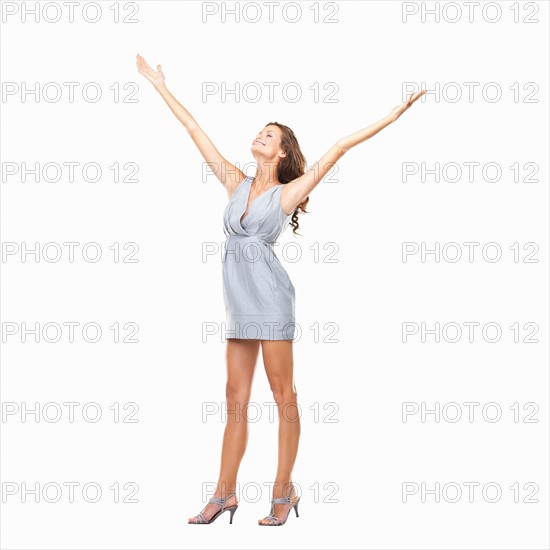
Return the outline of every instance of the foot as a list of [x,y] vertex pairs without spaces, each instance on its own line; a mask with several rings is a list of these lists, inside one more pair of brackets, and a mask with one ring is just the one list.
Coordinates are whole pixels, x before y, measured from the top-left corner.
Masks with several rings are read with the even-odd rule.
[[287,504],[272,504],[272,511],[269,515],[262,519],[258,520],[259,525],[269,525],[278,524],[284,522],[298,497],[293,485],[290,494],[288,495],[288,489],[286,492],[274,489],[273,495],[273,499],[288,496],[290,496],[291,503]]
[[[201,513],[191,518],[189,518],[188,523],[203,523],[207,522],[222,508],[222,504],[212,503],[208,503]],[[223,506],[224,509],[238,504],[237,499],[235,493],[234,495],[229,496]],[[221,492],[216,492],[213,496],[217,498],[222,498],[223,496]]]

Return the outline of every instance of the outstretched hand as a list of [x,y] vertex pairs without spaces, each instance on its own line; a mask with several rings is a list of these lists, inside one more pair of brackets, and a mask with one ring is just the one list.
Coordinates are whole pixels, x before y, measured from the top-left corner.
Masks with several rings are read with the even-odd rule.
[[161,64],[157,65],[157,71],[153,70],[148,64],[143,57],[136,53],[136,63],[138,71],[153,84],[156,89],[159,85],[163,84],[165,80],[165,76],[161,68]]
[[417,101],[420,97],[426,93],[426,90],[421,90],[415,94],[411,94],[408,99],[404,103],[393,108],[391,112],[395,119],[396,120],[408,109],[412,106],[413,103]]

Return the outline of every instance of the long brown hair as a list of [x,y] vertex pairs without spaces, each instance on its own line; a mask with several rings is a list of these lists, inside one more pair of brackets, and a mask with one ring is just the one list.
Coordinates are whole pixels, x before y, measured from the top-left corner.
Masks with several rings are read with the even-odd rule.
[[[301,150],[296,137],[292,129],[285,125],[277,122],[270,122],[264,126],[275,125],[282,131],[281,142],[281,147],[287,155],[279,161],[277,172],[278,179],[281,183],[285,184],[305,174],[306,170],[306,160]],[[309,197],[306,197],[298,206],[292,215],[290,224],[293,228],[295,235],[299,227],[298,218],[299,209],[304,213],[308,213],[305,208],[309,201]]]

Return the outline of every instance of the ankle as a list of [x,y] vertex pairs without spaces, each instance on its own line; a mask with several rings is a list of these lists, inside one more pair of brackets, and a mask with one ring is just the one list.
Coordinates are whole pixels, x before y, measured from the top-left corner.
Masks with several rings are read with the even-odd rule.
[[221,499],[225,499],[225,505],[232,505],[236,503],[237,501],[237,496],[235,491],[225,491],[223,492],[219,491],[215,491],[212,496],[215,498]]
[[216,487],[214,495],[219,498],[223,498],[231,494],[236,494],[236,483],[230,484],[223,482],[219,482]]
[[287,481],[283,482],[279,481],[276,481],[273,487],[273,498],[290,497],[294,496],[296,493],[296,491],[292,481]]

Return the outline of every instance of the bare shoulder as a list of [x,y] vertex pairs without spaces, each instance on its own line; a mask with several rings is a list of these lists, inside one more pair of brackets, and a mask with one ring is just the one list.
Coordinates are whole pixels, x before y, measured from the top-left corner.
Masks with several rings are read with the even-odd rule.
[[224,187],[225,187],[228,197],[230,200],[237,187],[247,178],[246,174],[237,169],[236,168],[234,173],[226,175]]

